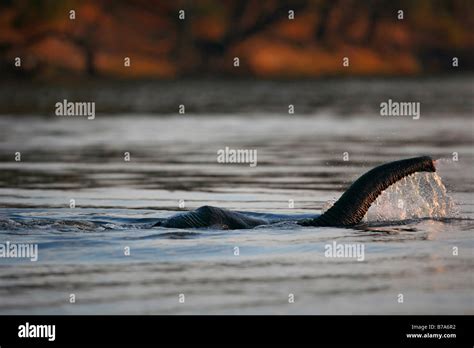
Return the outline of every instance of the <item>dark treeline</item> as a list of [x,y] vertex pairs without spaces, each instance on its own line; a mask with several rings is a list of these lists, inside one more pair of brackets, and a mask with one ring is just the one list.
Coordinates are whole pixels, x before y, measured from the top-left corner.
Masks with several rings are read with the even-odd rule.
[[[444,72],[454,69],[470,71],[473,67],[473,26],[474,2],[469,0],[296,0],[289,1],[273,0],[179,0],[175,1],[155,0],[41,0],[3,0],[0,4],[0,72],[5,75],[21,75],[40,78],[73,75],[93,76],[170,78],[188,76],[212,76],[231,75],[269,77],[309,77],[346,74],[361,75],[409,75]],[[349,58],[349,66],[343,66],[343,57]],[[236,56],[240,59],[238,69],[234,65]],[[17,57],[21,59],[21,67],[15,65]],[[458,67],[453,67],[454,57],[458,59]],[[131,61],[129,68],[125,63],[127,56]]]

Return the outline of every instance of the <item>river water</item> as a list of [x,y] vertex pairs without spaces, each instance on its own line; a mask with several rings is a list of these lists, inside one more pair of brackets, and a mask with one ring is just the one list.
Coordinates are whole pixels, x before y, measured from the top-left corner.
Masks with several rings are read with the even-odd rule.
[[[226,81],[146,83],[135,85],[79,90],[72,87],[2,88],[0,127],[0,243],[37,243],[39,260],[0,257],[0,314],[465,314],[474,314],[474,214],[473,87],[471,78],[429,80],[363,81],[239,82],[235,84]],[[360,175],[380,163],[427,154],[437,158],[437,174],[417,174],[396,184],[380,196],[361,225],[355,228],[302,227],[289,222],[247,230],[185,229],[152,228],[155,219],[207,204],[242,211],[287,214],[320,213]],[[54,100],[98,100],[96,119],[54,116]],[[389,100],[421,101],[421,118],[379,116],[379,103]],[[258,150],[258,165],[217,163],[217,151],[225,148]],[[327,257],[325,250],[333,244],[364,246],[363,260],[353,257]],[[176,112],[181,100],[187,107],[184,116]],[[295,114],[287,114],[287,106],[294,101]],[[14,161],[18,151],[22,161]]]

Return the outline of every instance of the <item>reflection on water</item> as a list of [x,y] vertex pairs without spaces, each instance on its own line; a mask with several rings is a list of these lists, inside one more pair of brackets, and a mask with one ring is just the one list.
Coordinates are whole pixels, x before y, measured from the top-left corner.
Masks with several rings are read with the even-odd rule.
[[[237,96],[227,98],[226,114],[204,114],[207,96],[191,98],[200,114],[158,115],[147,113],[105,115],[98,112],[95,120],[4,115],[0,120],[0,241],[39,243],[39,262],[0,258],[0,313],[156,313],[294,313],[320,314],[411,313],[473,313],[473,237],[474,226],[473,177],[473,121],[465,103],[445,89],[450,86],[472,101],[472,92],[449,80],[446,84],[428,83],[423,90],[411,84],[382,89],[379,94],[371,85],[353,85],[354,97],[347,91],[343,104],[328,99],[340,87],[333,81],[326,92],[316,93],[309,81],[284,86],[288,93],[278,92],[274,83],[262,84],[253,94],[264,101],[261,109],[249,100],[250,91],[232,86],[218,93],[237,92]],[[188,230],[151,228],[155,219],[177,213],[179,200],[185,201],[185,210],[208,204],[236,210],[295,214],[320,212],[325,203],[337,198],[351,182],[368,169],[383,162],[425,154],[447,159],[438,164],[438,174],[415,175],[385,191],[368,213],[368,221],[354,229],[324,228],[305,228],[289,222],[247,230],[225,231],[206,229]],[[421,119],[382,118],[373,106],[377,100],[398,97],[414,94],[432,106],[421,106]],[[225,146],[258,150],[258,166],[217,164],[217,151]],[[341,243],[364,243],[365,261],[325,258],[325,245],[334,241]],[[283,103],[300,94],[297,104],[307,115],[270,114],[265,106],[274,105],[277,95]],[[200,86],[184,85],[183,94],[189,97]],[[74,305],[68,303],[69,293],[75,293],[78,300]],[[178,293],[186,294],[186,305],[178,303]],[[288,304],[288,293],[296,295],[294,304]],[[404,293],[404,304],[397,303],[397,294]],[[15,152],[21,152],[21,162],[14,162]],[[452,161],[452,152],[458,152],[460,161]],[[131,162],[124,161],[124,152],[130,152]],[[437,110],[430,101],[441,99]],[[161,95],[152,103],[166,103]],[[118,98],[119,105],[134,98]],[[343,152],[349,152],[349,161],[343,161]],[[176,91],[167,94],[176,102]],[[227,113],[234,104],[238,113]],[[130,256],[123,255],[126,247],[130,247]],[[453,246],[459,248],[458,256],[453,255]],[[457,110],[447,117],[445,110]],[[69,208],[73,198],[76,208]]]

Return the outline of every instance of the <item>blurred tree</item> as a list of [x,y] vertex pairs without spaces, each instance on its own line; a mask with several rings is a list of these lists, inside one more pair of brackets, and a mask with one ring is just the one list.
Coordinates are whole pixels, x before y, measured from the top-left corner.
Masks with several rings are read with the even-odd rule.
[[[243,46],[257,37],[260,43],[271,45],[274,41],[291,64],[296,55],[306,57],[302,61],[324,61],[337,74],[340,65],[331,65],[330,58],[338,61],[340,53],[352,47],[356,53],[370,55],[365,71],[386,71],[388,65],[376,64],[378,55],[396,62],[399,56],[410,57],[429,71],[449,68],[445,64],[451,54],[462,56],[463,67],[472,66],[473,38],[472,34],[474,1],[468,0],[268,0],[176,0],[172,2],[163,0],[61,0],[2,0],[0,4],[0,70],[12,70],[12,57],[19,56],[31,57],[29,66],[22,69],[40,75],[42,67],[47,64],[52,68],[63,58],[58,51],[54,61],[42,55],[35,48],[52,40],[71,46],[81,58],[83,75],[94,76],[101,74],[126,74],[118,62],[125,56],[133,56],[135,69],[142,62],[143,73],[151,69],[169,75],[176,74],[180,76],[226,74],[233,73],[232,62],[233,54],[244,52],[249,59],[242,59],[239,74],[251,73],[252,69],[246,69],[256,49]],[[292,25],[287,22],[289,9],[296,12],[294,27],[303,25],[308,27],[308,36],[301,40],[297,37],[305,30],[293,31],[292,37],[281,34]],[[318,70],[302,62],[300,69],[310,74],[317,74]],[[399,8],[404,11],[405,18],[402,23],[396,19]],[[73,22],[68,17],[70,9],[75,9],[77,18]],[[407,71],[415,72],[416,64],[407,63],[409,67]],[[274,64],[274,69],[284,69],[285,63]],[[185,21],[178,17],[180,9],[185,11]],[[275,74],[287,75],[285,70],[275,70]],[[165,69],[155,69],[158,64],[170,66]],[[48,52],[50,56],[56,52]]]

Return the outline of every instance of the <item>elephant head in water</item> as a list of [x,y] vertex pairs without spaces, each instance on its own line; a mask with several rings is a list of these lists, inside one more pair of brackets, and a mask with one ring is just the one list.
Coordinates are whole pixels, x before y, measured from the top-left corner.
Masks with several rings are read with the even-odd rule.
[[283,221],[294,221],[303,226],[352,226],[360,223],[370,206],[383,191],[401,179],[417,172],[435,172],[434,160],[429,155],[387,163],[376,167],[364,174],[349,187],[330,209],[323,214],[309,217],[300,215],[282,215],[232,211],[216,207],[204,206],[192,211],[180,214],[164,219],[159,220],[154,226],[174,228],[201,228],[210,227],[224,229],[239,229],[252,228],[259,225],[265,225]]

